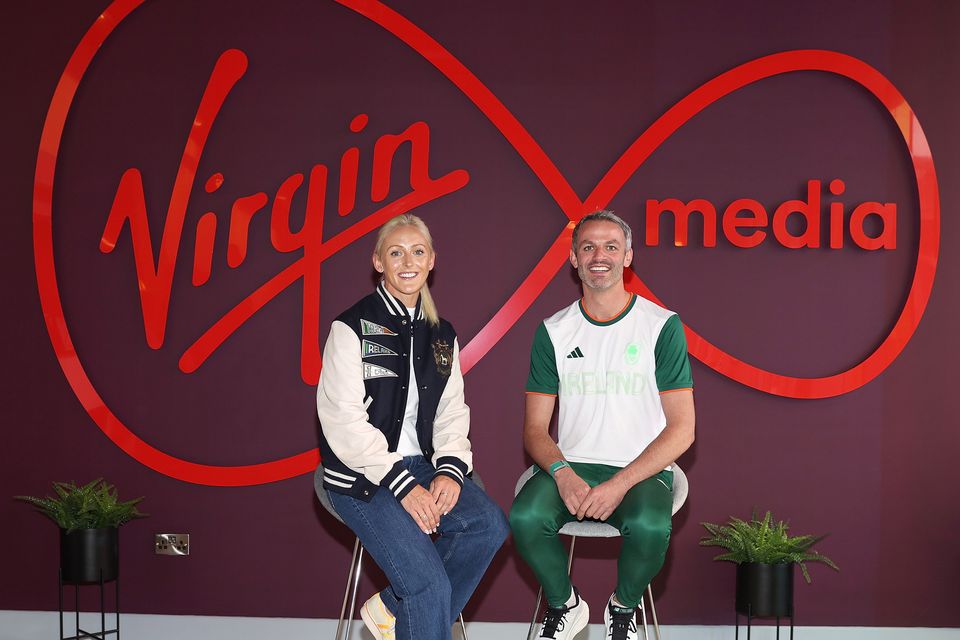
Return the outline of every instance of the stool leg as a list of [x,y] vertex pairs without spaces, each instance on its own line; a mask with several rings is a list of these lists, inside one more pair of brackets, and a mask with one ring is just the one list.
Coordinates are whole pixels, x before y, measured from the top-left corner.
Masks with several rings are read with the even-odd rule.
[[647,620],[646,613],[646,607],[645,607],[642,599],[641,598],[640,609],[643,631],[644,640],[649,640]]
[[356,598],[359,586],[359,575],[360,577],[364,549],[361,543],[358,551],[357,558],[356,569],[353,575],[353,588],[349,608],[349,615],[346,622],[346,631],[344,640],[348,640],[350,636],[350,631],[354,616],[356,602]]
[[534,612],[532,621],[530,626],[528,630],[527,640],[532,640],[535,632],[537,623],[537,619],[540,607],[542,596],[542,586],[538,589],[538,593]]
[[648,584],[647,593],[650,605],[651,611],[651,615],[653,623],[655,635],[656,640],[661,640],[660,630],[654,602],[652,590],[651,585]]
[[[347,611],[347,604],[349,595],[351,591],[351,586],[354,580],[354,575],[357,563],[358,553],[360,550],[360,543],[359,538],[356,538],[348,574],[348,578],[345,589],[335,640],[340,640],[346,636],[341,636]],[[351,604],[350,616],[352,617],[353,613],[353,604]]]
[[463,639],[464,640],[468,640],[467,632],[466,631],[465,624],[462,612],[461,612],[459,616],[459,620],[461,628]]

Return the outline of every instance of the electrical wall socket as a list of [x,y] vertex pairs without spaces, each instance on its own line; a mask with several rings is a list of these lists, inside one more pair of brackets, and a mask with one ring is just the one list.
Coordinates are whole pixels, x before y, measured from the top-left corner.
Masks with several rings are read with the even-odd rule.
[[163,555],[174,555],[176,556],[189,555],[190,549],[189,534],[180,534],[160,533],[155,535],[155,553]]

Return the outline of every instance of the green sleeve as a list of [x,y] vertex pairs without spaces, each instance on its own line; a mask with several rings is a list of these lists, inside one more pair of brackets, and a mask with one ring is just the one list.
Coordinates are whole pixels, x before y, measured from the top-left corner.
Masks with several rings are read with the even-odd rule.
[[554,395],[558,394],[559,388],[559,376],[556,364],[554,347],[544,324],[540,323],[535,334],[531,351],[530,371],[525,391]]
[[658,390],[662,392],[671,390],[693,388],[693,383],[691,369],[688,356],[684,329],[679,317],[675,314],[670,317],[661,329],[655,348],[655,372]]

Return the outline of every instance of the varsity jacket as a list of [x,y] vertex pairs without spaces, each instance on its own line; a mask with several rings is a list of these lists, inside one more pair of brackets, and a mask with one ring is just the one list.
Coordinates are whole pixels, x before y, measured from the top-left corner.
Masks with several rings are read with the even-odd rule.
[[321,428],[320,451],[324,465],[324,488],[369,501],[380,486],[390,491],[399,501],[417,485],[414,478],[404,466],[397,450],[406,406],[411,350],[419,399],[416,433],[423,455],[433,463],[439,475],[447,475],[461,485],[473,467],[469,438],[469,409],[465,403],[456,334],[449,322],[441,319],[437,327],[426,322],[418,301],[412,319],[403,304],[380,283],[375,291],[334,319],[325,347],[317,393],[317,410]]

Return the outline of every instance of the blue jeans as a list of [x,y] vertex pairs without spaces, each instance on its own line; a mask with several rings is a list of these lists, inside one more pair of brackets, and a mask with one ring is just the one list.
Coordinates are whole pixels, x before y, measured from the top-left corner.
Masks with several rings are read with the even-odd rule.
[[[466,479],[458,501],[449,514],[441,517],[436,540],[425,534],[389,491],[378,489],[369,503],[331,491],[329,497],[337,512],[355,533],[390,581],[390,587],[381,592],[382,601],[397,617],[396,635],[399,640],[450,640],[452,625],[477,586],[487,567],[510,531],[503,511],[472,480]],[[405,457],[404,464],[422,486],[428,488],[435,472],[434,467],[421,456]]]

